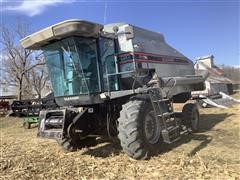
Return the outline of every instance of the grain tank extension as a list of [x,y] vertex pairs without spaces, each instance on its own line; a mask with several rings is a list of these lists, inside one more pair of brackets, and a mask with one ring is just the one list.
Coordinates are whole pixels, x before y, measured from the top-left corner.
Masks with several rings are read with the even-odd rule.
[[180,132],[188,130],[196,131],[199,123],[199,114],[196,105],[188,103],[183,108],[182,113],[174,113],[172,102],[184,103],[191,98],[191,92],[197,90],[203,90],[207,73],[200,75],[195,75],[193,63],[186,57],[166,43],[162,34],[143,29],[126,23],[118,23],[102,25],[82,20],[67,20],[44,29],[21,40],[22,46],[29,49],[42,50],[44,55],[56,101],[61,108],[54,110],[41,111],[39,116],[40,120],[38,132],[38,137],[53,138],[66,150],[73,151],[95,141],[97,136],[108,134],[110,137],[117,136],[124,151],[131,157],[137,159],[145,159],[156,153],[157,149],[165,143],[172,143],[180,138]]

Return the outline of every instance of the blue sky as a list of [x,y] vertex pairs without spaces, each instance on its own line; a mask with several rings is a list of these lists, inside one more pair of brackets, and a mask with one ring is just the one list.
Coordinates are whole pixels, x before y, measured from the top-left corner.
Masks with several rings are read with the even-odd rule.
[[233,1],[231,0],[219,0],[211,1],[203,0],[197,1],[191,0],[178,1],[174,0],[166,1],[118,1],[102,1],[50,0],[22,0],[18,1],[8,0],[0,0],[2,21],[3,24],[14,24],[16,17],[20,17],[27,22],[31,24],[32,31],[36,31],[60,21],[72,18],[83,19],[99,23],[126,22],[155,31],[163,33],[167,42],[175,48],[191,59],[200,56],[211,54],[215,55],[215,64],[240,65],[240,49],[239,45],[240,39],[239,35],[240,27],[239,13],[240,9],[240,4],[238,0]]

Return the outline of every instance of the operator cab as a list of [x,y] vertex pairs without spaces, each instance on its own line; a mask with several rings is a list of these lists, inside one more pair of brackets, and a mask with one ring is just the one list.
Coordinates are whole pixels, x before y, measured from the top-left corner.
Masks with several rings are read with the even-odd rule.
[[114,36],[110,37],[105,37],[101,36],[102,25],[80,20],[68,20],[45,29],[25,38],[21,41],[22,45],[30,49],[38,49],[42,50],[45,58],[45,62],[48,69],[49,75],[54,93],[58,104],[63,105],[67,105],[65,101],[69,101],[69,103],[74,104],[74,101],[79,100],[84,101],[85,104],[99,103],[101,100],[99,96],[102,92],[113,91],[119,90],[119,85],[118,76],[116,75],[117,68],[115,55],[117,51],[115,44]]
[[[98,40],[94,38],[81,37],[73,36],[53,43],[45,46],[42,49],[44,53],[46,65],[50,69],[49,73],[56,96],[71,96],[91,94],[98,93],[103,91],[107,91],[107,73],[116,73],[116,69],[114,58],[114,44],[113,40],[109,39],[102,39]],[[110,79],[110,87],[111,91],[118,90],[118,85],[116,77]],[[101,84],[101,78],[105,79]],[[98,49],[98,43],[101,46]],[[104,74],[102,78],[100,74]],[[100,73],[101,70],[104,73]]]
[[45,46],[42,49],[44,53],[46,65],[52,71],[49,71],[50,78],[52,82],[53,88],[56,96],[67,96],[83,94],[97,93],[100,92],[100,86],[99,67],[97,53],[96,39],[90,38],[72,37],[67,38]]

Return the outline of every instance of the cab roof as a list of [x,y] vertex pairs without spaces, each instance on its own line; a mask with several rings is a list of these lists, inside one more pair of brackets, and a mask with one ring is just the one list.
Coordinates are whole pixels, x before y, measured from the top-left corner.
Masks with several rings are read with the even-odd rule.
[[36,50],[41,48],[43,46],[55,41],[71,36],[80,35],[86,37],[98,37],[100,32],[103,27],[102,25],[83,20],[77,19],[71,19],[53,25],[34,33],[20,40],[21,45],[25,48],[30,49]]

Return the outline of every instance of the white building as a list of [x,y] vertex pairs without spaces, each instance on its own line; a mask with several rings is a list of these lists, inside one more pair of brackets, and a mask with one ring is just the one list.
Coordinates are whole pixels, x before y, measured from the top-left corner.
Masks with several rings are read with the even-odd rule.
[[233,87],[232,82],[229,78],[228,79],[224,73],[225,72],[215,65],[214,64],[214,60],[213,62],[214,56],[212,55],[207,55],[209,56],[198,57],[194,67],[197,74],[202,70],[208,70],[209,74],[209,75],[205,82],[206,89],[203,91],[196,91],[192,93],[195,94],[201,94],[209,96],[211,95],[218,94],[220,91],[225,93],[228,94],[232,94],[233,92]]
[[0,96],[13,96],[17,94],[16,87],[15,85],[6,83],[4,82],[0,82]]

